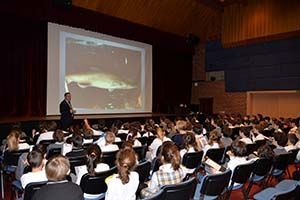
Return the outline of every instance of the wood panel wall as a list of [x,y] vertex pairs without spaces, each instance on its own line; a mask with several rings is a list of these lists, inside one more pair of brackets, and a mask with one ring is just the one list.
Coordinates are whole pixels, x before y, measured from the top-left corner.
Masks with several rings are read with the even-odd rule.
[[277,38],[287,37],[291,35],[299,35],[300,29],[300,0],[248,0],[247,3],[235,4],[225,7],[222,19],[222,28],[221,33],[222,43],[224,47],[229,47],[242,44],[246,44],[252,41],[270,39],[274,37]]

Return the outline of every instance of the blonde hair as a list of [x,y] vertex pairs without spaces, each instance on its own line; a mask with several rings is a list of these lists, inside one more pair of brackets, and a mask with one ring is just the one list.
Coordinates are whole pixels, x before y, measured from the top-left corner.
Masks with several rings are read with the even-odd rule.
[[220,141],[221,136],[217,130],[215,129],[209,133],[209,137],[208,144],[211,145],[215,142],[216,142],[218,143],[220,148],[224,147],[223,143]]
[[18,131],[12,130],[7,137],[7,149],[10,151],[14,151],[18,150],[19,146],[19,143],[20,135]]
[[51,158],[47,163],[45,168],[47,177],[49,181],[60,181],[65,180],[65,179],[68,174],[70,170],[70,165],[69,161],[65,156],[59,155]]
[[187,124],[187,122],[183,120],[179,120],[176,122],[176,126],[177,130],[180,130],[178,131],[182,130],[186,130]]

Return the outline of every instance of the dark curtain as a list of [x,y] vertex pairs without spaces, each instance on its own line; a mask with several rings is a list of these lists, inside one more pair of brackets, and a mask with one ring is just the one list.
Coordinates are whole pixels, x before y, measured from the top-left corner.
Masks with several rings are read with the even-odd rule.
[[3,12],[8,12],[0,18],[2,27],[0,33],[0,50],[2,69],[0,76],[0,89],[1,93],[0,106],[0,118],[5,119],[19,117],[24,117],[28,118],[45,116],[46,112],[47,66],[47,21],[90,30],[123,38],[144,42],[153,45],[153,112],[158,113],[173,113],[174,107],[180,103],[184,103],[188,104],[190,101],[191,87],[192,53],[191,47],[186,44],[186,38],[163,32],[147,27],[80,8],[74,7],[70,9],[61,9],[53,7],[49,1],[42,1],[40,10],[29,2],[22,7],[18,6],[16,11],[14,4],[7,2],[7,9],[0,9]]
[[1,96],[0,101],[0,114],[1,118],[25,116],[44,116],[46,108],[46,94],[47,60],[47,28],[46,23],[26,19],[26,21],[17,17],[7,16],[1,16],[0,47],[1,62],[0,85]]

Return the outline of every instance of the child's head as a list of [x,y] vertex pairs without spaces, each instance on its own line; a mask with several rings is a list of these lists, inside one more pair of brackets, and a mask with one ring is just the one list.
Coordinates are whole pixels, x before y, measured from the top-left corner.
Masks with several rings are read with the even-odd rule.
[[109,131],[107,131],[105,137],[106,144],[113,144],[111,143],[115,142],[115,134],[113,132]]
[[178,170],[180,167],[181,160],[179,151],[177,146],[171,142],[166,142],[162,145],[161,150],[161,158],[163,163],[166,164],[170,163],[171,164],[173,169],[176,170]]
[[47,177],[49,181],[60,181],[65,180],[70,171],[70,165],[69,161],[65,156],[59,155],[51,158],[50,159],[47,163],[45,168]]
[[83,137],[79,134],[74,134],[73,133],[72,140],[73,147],[81,148],[83,144]]
[[98,163],[102,162],[101,161],[102,152],[100,148],[97,144],[91,144],[87,149],[87,169],[89,174],[94,175],[95,173],[95,169]]
[[20,137],[20,133],[18,131],[12,130],[7,137],[7,147],[9,151],[14,151],[18,150],[18,148]]
[[121,150],[117,153],[116,162],[118,170],[119,177],[121,180],[123,185],[129,182],[129,177],[130,171],[132,171],[136,165],[136,155],[133,149],[126,148]]
[[194,147],[196,151],[197,150],[198,150],[195,137],[194,133],[190,132],[187,132],[184,136],[184,144],[186,149],[191,148],[189,147]]
[[53,139],[57,142],[63,142],[64,140],[64,134],[62,130],[58,129],[54,132],[53,137]]
[[43,165],[43,158],[44,160],[43,153],[41,151],[37,150],[32,150],[27,156],[27,160],[29,165],[32,169],[36,169],[38,168],[42,169]]
[[84,139],[92,139],[93,137],[93,130],[91,129],[86,129],[83,131]]
[[243,157],[247,156],[247,151],[246,144],[243,142],[239,140],[235,140],[232,144],[231,146],[232,152],[235,155],[233,156],[239,157]]

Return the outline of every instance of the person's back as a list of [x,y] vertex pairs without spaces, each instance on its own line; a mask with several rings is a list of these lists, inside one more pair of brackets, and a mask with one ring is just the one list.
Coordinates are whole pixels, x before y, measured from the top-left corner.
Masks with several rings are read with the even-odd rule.
[[28,162],[30,167],[31,167],[32,171],[25,174],[21,176],[20,180],[22,185],[23,189],[30,183],[38,182],[47,181],[47,178],[44,169],[43,170],[44,165],[43,158],[43,154],[38,150],[33,150],[28,154],[27,159]]
[[49,160],[46,165],[46,174],[49,181],[49,182],[34,194],[33,199],[34,200],[54,200],[52,199],[59,200],[82,200],[83,198],[83,193],[80,187],[74,183],[66,181],[66,177],[70,170],[70,164],[67,158],[63,156],[59,155],[59,156],[54,157]]
[[113,176],[108,178],[106,182],[108,187],[105,198],[105,200],[133,200],[137,199],[135,194],[137,190],[139,183],[139,174],[136,172],[132,171],[134,168],[136,164],[136,157],[135,153],[132,149],[126,148],[121,150],[120,150],[118,154],[117,155],[117,159],[116,161],[118,170],[118,174],[114,174]]

